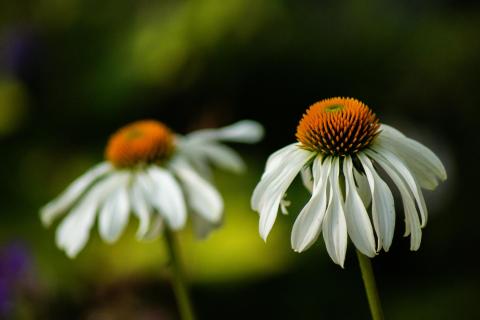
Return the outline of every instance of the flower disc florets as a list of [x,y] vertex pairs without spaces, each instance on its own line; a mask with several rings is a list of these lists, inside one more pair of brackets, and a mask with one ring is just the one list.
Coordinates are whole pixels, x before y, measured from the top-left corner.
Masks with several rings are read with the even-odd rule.
[[308,150],[325,154],[337,156],[352,155],[363,149],[369,145],[378,133],[380,125],[377,117],[366,105],[356,99],[336,97],[323,100],[312,104],[303,116],[297,128],[296,136],[302,147]]
[[152,120],[144,120],[132,123],[120,129],[112,135],[107,145],[105,153],[108,160],[117,168],[123,168],[136,166],[141,164],[160,163],[169,158],[173,152],[175,147],[174,142],[174,136],[169,128],[160,122]]

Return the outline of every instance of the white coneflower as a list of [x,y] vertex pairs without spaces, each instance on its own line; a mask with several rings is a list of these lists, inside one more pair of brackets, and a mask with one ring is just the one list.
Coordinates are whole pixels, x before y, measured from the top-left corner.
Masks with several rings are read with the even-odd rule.
[[[156,235],[163,228],[164,222],[172,230],[179,230],[186,224],[188,206],[192,214],[194,226],[203,236],[220,223],[224,204],[219,193],[206,177],[210,162],[226,169],[236,171],[241,171],[245,165],[237,153],[219,142],[225,141],[255,143],[263,136],[263,128],[256,122],[245,120],[224,128],[200,130],[185,136],[174,135],[163,123],[152,120],[145,120],[132,123],[116,132],[110,139],[106,149],[106,161],[95,166],[75,181],[57,198],[41,209],[41,217],[44,224],[49,226],[55,218],[68,212],[68,214],[58,227],[56,235],[56,244],[72,258],[85,246],[97,214],[100,235],[105,241],[111,243],[118,239],[128,222],[130,213],[136,215],[141,223],[136,236],[140,239]],[[203,170],[200,175],[195,168]]]
[[405,136],[396,129],[380,123],[375,114],[364,103],[351,98],[331,98],[313,104],[304,115],[298,126],[296,135],[298,142],[284,147],[270,156],[263,175],[252,196],[251,207],[260,213],[259,233],[265,241],[275,221],[279,207],[284,210],[284,194],[299,172],[305,185],[313,194],[296,219],[291,236],[292,249],[300,253],[313,244],[322,231],[328,253],[334,262],[343,267],[347,245],[347,233],[358,250],[371,258],[382,248],[387,252],[390,247],[394,232],[395,222],[394,201],[390,188],[380,176],[376,168],[381,168],[389,176],[400,192],[405,214],[405,236],[411,235],[411,250],[418,250],[421,241],[422,227],[427,223],[427,210],[421,188],[433,190],[440,180],[445,180],[447,176],[443,164],[433,152],[421,144]]

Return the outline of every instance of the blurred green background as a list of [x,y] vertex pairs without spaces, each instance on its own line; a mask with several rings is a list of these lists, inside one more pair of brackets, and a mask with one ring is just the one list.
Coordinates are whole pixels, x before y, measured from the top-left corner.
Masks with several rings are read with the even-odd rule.
[[128,230],[114,246],[101,242],[95,228],[86,249],[74,260],[69,259],[54,245],[54,228],[42,228],[37,210],[64,189],[71,181],[101,159],[108,136],[119,127],[136,119],[157,118],[181,134],[203,127],[222,126],[247,117],[265,124],[267,135],[261,144],[254,146],[234,146],[248,159],[248,174],[239,176],[217,172],[215,179],[226,203],[224,227],[200,243],[194,240],[189,229],[181,235],[196,308],[201,319],[368,319],[369,313],[355,256],[351,244],[344,270],[330,262],[322,241],[303,254],[293,254],[289,244],[291,224],[308,195],[297,181],[288,194],[293,203],[289,216],[280,216],[266,245],[257,233],[258,215],[249,209],[249,198],[269,153],[293,141],[296,126],[304,110],[314,101],[333,96],[353,96],[370,105],[381,119],[432,148],[445,163],[450,178],[434,192],[425,192],[431,215],[419,252],[409,252],[409,240],[403,237],[403,211],[399,208],[394,244],[389,253],[381,253],[373,262],[387,319],[480,319],[480,274],[476,257],[480,242],[478,204],[478,168],[480,97],[480,5],[474,1],[341,1],[229,0],[165,1],[19,0],[0,3],[0,301],[0,310],[6,319],[177,319],[177,312],[169,283],[163,239],[146,243],[136,242],[134,234],[137,223],[133,218]]

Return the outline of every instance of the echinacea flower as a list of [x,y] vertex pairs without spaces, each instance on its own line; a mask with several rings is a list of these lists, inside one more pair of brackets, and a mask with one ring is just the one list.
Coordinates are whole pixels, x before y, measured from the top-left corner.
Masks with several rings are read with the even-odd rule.
[[405,236],[410,235],[410,250],[418,250],[422,234],[421,228],[427,223],[427,210],[421,188],[432,190],[447,177],[444,167],[436,155],[425,146],[407,137],[397,130],[385,124],[380,124],[376,115],[363,102],[350,98],[331,98],[315,103],[306,111],[297,128],[296,136],[298,141],[279,150],[269,157],[264,173],[252,196],[251,207],[260,213],[259,231],[262,238],[266,239],[275,221],[279,207],[285,212],[285,192],[299,172],[304,184],[313,194],[296,219],[291,234],[291,244],[294,251],[301,252],[309,248],[322,232],[327,251],[334,262],[343,266],[346,252],[348,236],[359,251],[369,257],[374,257],[382,248],[388,252],[393,239],[395,223],[394,199],[390,188],[380,175],[379,167],[387,174],[400,192],[405,214]]
[[56,234],[56,245],[73,258],[85,245],[98,213],[98,230],[103,240],[109,243],[115,242],[125,228],[132,212],[139,220],[137,238],[142,239],[158,235],[165,223],[171,230],[179,230],[185,226],[188,207],[191,214],[194,227],[200,235],[204,235],[220,223],[222,217],[223,203],[221,196],[207,178],[210,162],[227,170],[239,172],[244,168],[244,163],[237,153],[220,142],[236,142],[255,143],[263,136],[263,128],[256,122],[247,120],[219,129],[206,129],[197,131],[184,136],[176,135],[162,123],[154,120],[146,120],[132,123],[121,129],[110,138],[105,153],[107,160],[95,166],[75,181],[57,198],[41,209],[41,219],[46,226],[63,214],[68,213],[58,227]]

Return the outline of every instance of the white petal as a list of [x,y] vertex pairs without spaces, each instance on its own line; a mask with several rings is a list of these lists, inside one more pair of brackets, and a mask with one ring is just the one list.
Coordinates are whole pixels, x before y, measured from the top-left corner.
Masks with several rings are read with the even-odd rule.
[[182,183],[190,206],[197,212],[210,222],[215,223],[219,222],[221,220],[223,208],[223,201],[217,190],[208,182],[197,174],[186,162],[180,161],[174,161],[171,165],[177,175]]
[[251,200],[251,206],[254,211],[259,211],[260,205],[265,193],[269,190],[272,183],[284,169],[286,164],[290,161],[290,159],[294,154],[300,150],[306,152],[305,150],[299,148],[298,144],[294,143],[280,149],[275,152],[268,158],[265,169],[260,181],[257,185],[253,193]]
[[411,191],[401,175],[397,172],[397,168],[393,166],[380,155],[374,151],[366,150],[367,154],[377,162],[385,171],[396,185],[401,194],[404,207],[406,222],[406,235],[408,235],[407,231],[411,232],[411,241],[410,250],[418,250],[419,246],[420,246],[422,233],[418,215],[414,200],[412,199]]
[[98,207],[105,197],[109,195],[111,191],[117,187],[122,178],[123,174],[114,174],[97,183],[73,209],[63,221],[59,225],[56,232],[56,242],[58,247],[65,250],[68,256],[72,258],[76,256],[80,250],[82,250],[88,240],[90,231],[95,219],[95,215]]
[[393,240],[395,224],[395,216],[394,199],[390,189],[388,186],[380,177],[376,172],[369,158],[360,153],[358,155],[363,167],[370,186],[372,201],[372,218],[378,239],[378,243],[377,250],[381,250],[382,245],[386,252],[388,251]]
[[370,189],[368,180],[366,176],[357,171],[357,170],[354,166],[354,176],[357,187],[357,191],[364,204],[367,209],[371,203],[371,194],[372,194]]
[[331,159],[327,158],[323,164],[321,157],[316,157],[313,163],[313,168],[315,184],[315,188],[311,198],[302,210],[295,221],[292,231],[291,240],[292,248],[297,252],[301,252],[309,248],[314,243],[321,231],[321,225],[326,211],[327,199],[326,192],[331,165]]
[[172,174],[166,170],[158,166],[152,165],[147,169],[147,174],[152,184],[153,189],[151,189],[149,193],[151,203],[164,217],[169,226],[174,230],[180,229],[185,225],[187,216],[185,202],[182,190]]
[[242,173],[245,169],[245,164],[238,154],[232,149],[226,146],[212,143],[213,144],[204,144],[200,148],[207,158],[215,165],[223,169],[231,171],[237,173]]
[[346,197],[345,198],[345,215],[348,233],[353,242],[359,251],[369,257],[373,257],[376,255],[375,244],[375,239],[373,233],[373,229],[368,214],[362,201],[356,190],[353,174],[353,165],[351,157],[347,155],[344,159],[343,171],[345,178]]
[[427,222],[427,210],[424,198],[421,189],[415,179],[412,175],[410,171],[402,161],[396,155],[389,151],[378,146],[374,146],[372,149],[377,152],[378,155],[396,169],[396,171],[403,179],[407,184],[415,198],[419,209],[423,228]]
[[255,143],[262,139],[264,132],[262,125],[255,121],[249,120],[243,120],[222,128],[216,129],[207,129],[199,130],[187,135],[186,138],[190,140],[205,141],[210,141],[214,140],[223,141],[237,142],[248,143]]
[[445,168],[439,158],[428,148],[416,141],[405,136],[399,131],[387,125],[381,125],[381,132],[374,142],[383,148],[385,148],[398,155],[407,165],[410,168],[422,187],[431,190],[435,189],[438,184],[438,178],[442,181],[446,180],[447,176]]
[[298,150],[299,148],[299,144],[297,143],[293,143],[291,144],[286,146],[278,150],[269,156],[266,163],[264,175],[271,171],[276,169],[278,166],[282,166],[285,162],[285,157],[289,154]]
[[139,240],[144,238],[149,229],[150,222],[150,218],[152,211],[152,209],[147,199],[146,195],[143,194],[141,185],[139,181],[137,176],[132,184],[130,192],[130,200],[132,208],[133,214],[135,214],[139,220],[140,224],[136,236]]
[[291,201],[287,199],[287,193],[285,193],[284,196],[280,202],[280,209],[283,215],[288,215],[288,207],[291,205]]
[[[308,163],[309,159],[315,155],[310,152],[297,147],[289,152],[283,155],[283,164],[270,163],[270,168],[270,170],[263,175],[261,180],[255,189],[252,198],[252,208],[260,213],[259,231],[262,238],[266,239],[274,223],[277,215],[280,203],[286,191],[303,166]],[[267,167],[269,166],[267,162]]]
[[213,174],[211,167],[208,160],[205,156],[199,156],[199,154],[195,154],[195,149],[189,148],[187,152],[184,150],[176,155],[177,158],[181,159],[181,161],[188,161],[188,162],[198,174],[208,181],[212,180]]
[[306,189],[312,193],[313,189],[313,181],[312,170],[310,166],[306,166],[302,168],[301,173],[302,182]]
[[210,163],[215,165],[223,169],[237,173],[242,173],[245,169],[245,163],[237,153],[231,148],[213,141],[195,140],[188,140],[182,137],[177,137],[177,146],[180,151],[176,154],[183,157],[194,166],[197,171],[207,178],[211,178],[211,171],[209,167]]
[[198,239],[204,239],[210,234],[212,230],[219,226],[221,224],[215,223],[215,224],[210,221],[205,219],[202,215],[195,213],[191,214],[192,219],[192,223],[195,234]]
[[42,221],[46,226],[50,225],[55,218],[62,214],[72,206],[78,199],[91,185],[97,179],[113,170],[111,165],[107,162],[102,162],[89,170],[84,174],[73,182],[62,194],[41,209],[40,213]]
[[165,223],[164,222],[164,218],[158,213],[154,216],[152,224],[149,227],[149,229],[146,234],[142,237],[142,240],[146,240],[147,241],[156,239],[163,231]]
[[330,198],[322,227],[323,235],[327,251],[334,262],[343,267],[344,263],[347,245],[347,229],[343,206],[343,201],[339,183],[339,159],[334,157],[332,170],[330,173]]
[[66,254],[71,258],[74,258],[84,247],[89,237],[89,233],[94,220],[97,207],[97,202],[91,202],[91,203],[82,205],[72,211],[60,224],[57,229],[56,236],[56,242],[58,247],[65,250]]
[[104,203],[99,215],[99,233],[103,240],[109,243],[115,242],[123,231],[128,223],[130,207],[129,206],[129,197],[127,191],[127,185],[128,181],[123,181],[112,194],[108,196]]

